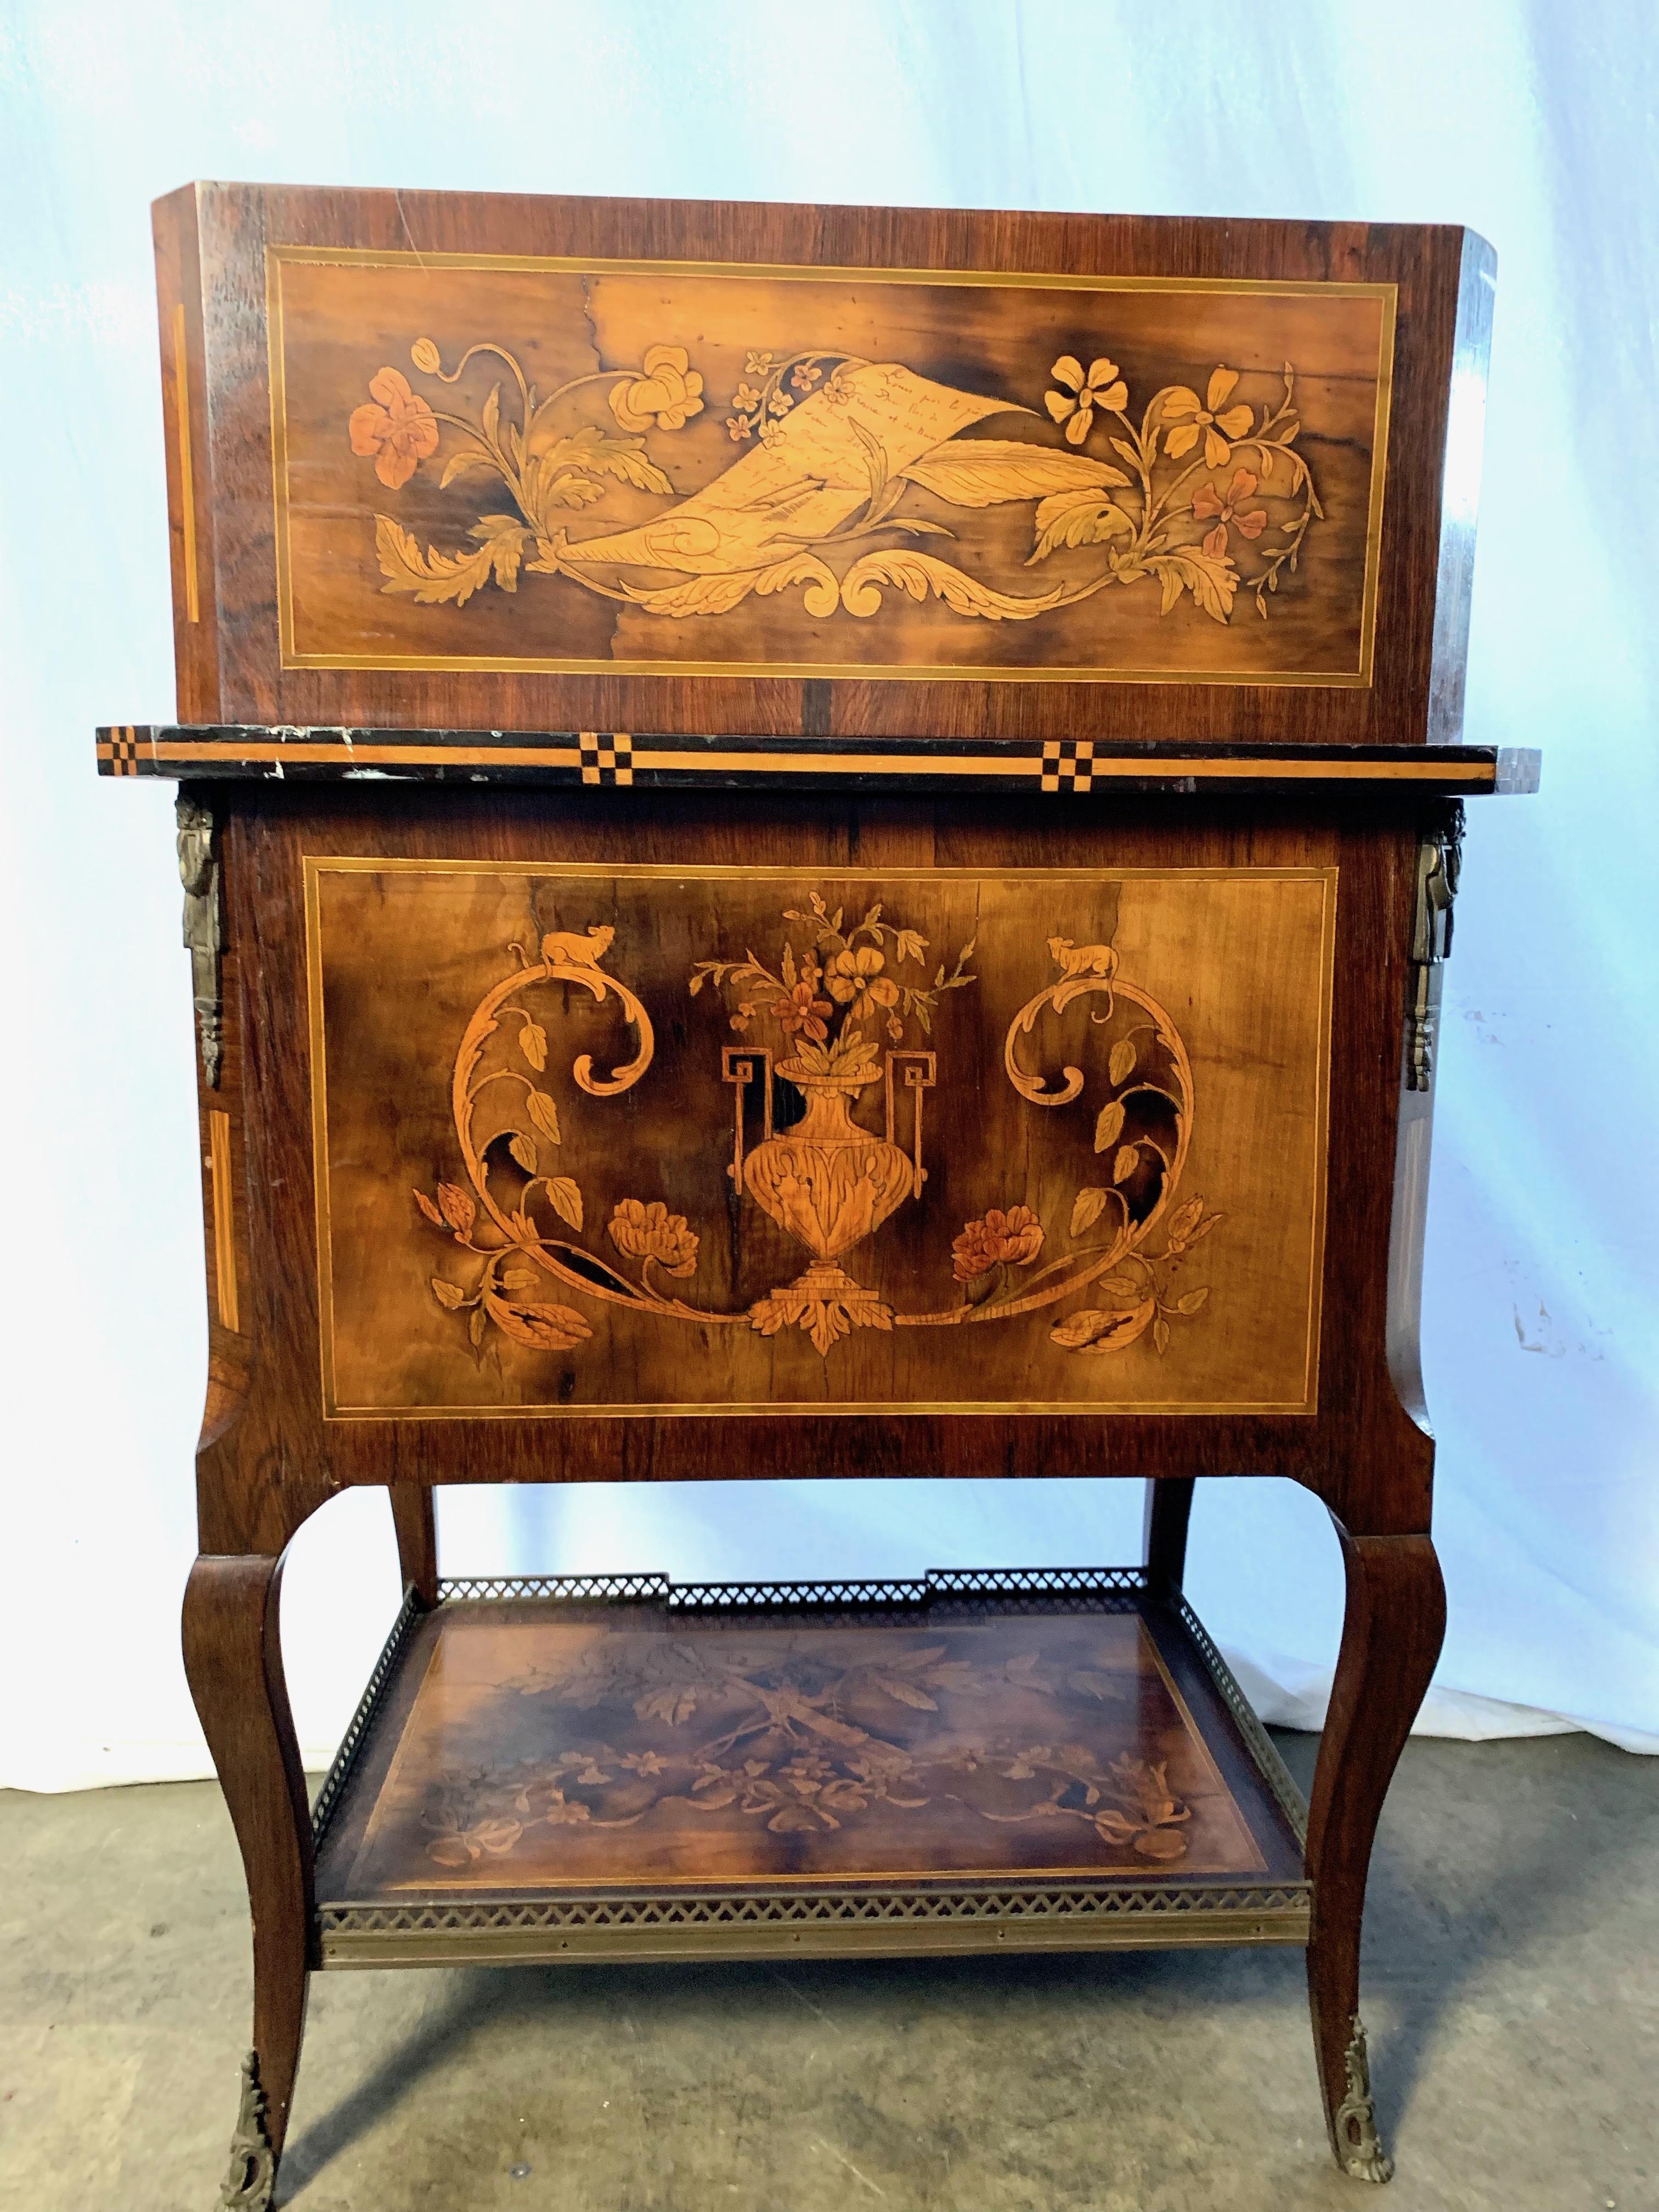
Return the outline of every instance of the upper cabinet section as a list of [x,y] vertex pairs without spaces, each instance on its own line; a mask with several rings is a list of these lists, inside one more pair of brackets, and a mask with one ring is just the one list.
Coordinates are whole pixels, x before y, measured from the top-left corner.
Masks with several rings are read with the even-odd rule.
[[1456,742],[1492,277],[1491,250],[1458,229],[191,186],[155,208],[181,720],[831,737],[1074,738],[1385,744]]

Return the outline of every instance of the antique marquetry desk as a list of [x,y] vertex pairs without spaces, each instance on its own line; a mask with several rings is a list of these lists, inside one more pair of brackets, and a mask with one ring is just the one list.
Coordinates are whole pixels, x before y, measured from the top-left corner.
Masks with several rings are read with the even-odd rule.
[[[180,724],[99,732],[104,773],[175,778],[199,1046],[211,1347],[185,1655],[245,1857],[254,1927],[254,2032],[225,2204],[271,2203],[312,1970],[371,1965],[1198,1943],[1305,1945],[1324,2109],[1340,2164],[1384,2179],[1357,2003],[1360,1910],[1378,1810],[1443,1631],[1416,1333],[1436,1021],[1465,796],[1532,787],[1535,761],[1458,742],[1492,257],[1462,231],[199,188],[157,208]],[[1146,1562],[1115,1570],[945,1570],[911,1581],[687,1586],[657,1573],[441,1583],[432,1498],[438,1484],[814,1476],[1144,1478]],[[1310,1812],[1181,1592],[1194,1479],[1267,1473],[1299,1480],[1329,1506],[1347,1566],[1347,1614]],[[308,1805],[283,1685],[276,1608],[284,1547],[320,1504],[364,1483],[390,1492],[406,1597],[333,1771]]]

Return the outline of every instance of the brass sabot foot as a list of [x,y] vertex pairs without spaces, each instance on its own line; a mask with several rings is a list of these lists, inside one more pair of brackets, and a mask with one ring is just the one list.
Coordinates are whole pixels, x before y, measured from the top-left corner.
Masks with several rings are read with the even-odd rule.
[[259,2084],[257,2053],[250,2051],[243,2062],[240,2105],[220,2199],[220,2212],[272,2212],[277,2160],[266,2128],[266,2097]]
[[1345,2056],[1346,2093],[1334,2117],[1333,2128],[1339,2162],[1349,2176],[1375,2183],[1385,2183],[1394,2176],[1394,2162],[1385,2151],[1377,2130],[1370,2079],[1365,2030],[1357,2014],[1352,2020],[1350,2040]]

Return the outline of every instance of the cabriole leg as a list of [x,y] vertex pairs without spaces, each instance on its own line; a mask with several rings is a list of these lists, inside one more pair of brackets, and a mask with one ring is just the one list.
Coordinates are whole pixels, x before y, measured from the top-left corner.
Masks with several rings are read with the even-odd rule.
[[1149,1479],[1146,1483],[1144,1516],[1144,1553],[1151,1595],[1160,1597],[1179,1596],[1182,1587],[1189,1521],[1194,1487],[1194,1478]]
[[1377,2135],[1358,1997],[1361,1927],[1368,1867],[1384,1796],[1440,1652],[1445,1617],[1443,1586],[1434,1547],[1429,1535],[1355,1537],[1337,1523],[1346,1571],[1346,1609],[1338,1668],[1316,1768],[1310,1816],[1306,1865],[1315,1890],[1308,1969],[1315,2045],[1330,2139],[1338,2162],[1351,2176],[1387,2181],[1394,2170]]
[[203,1556],[191,1570],[184,1601],[183,1642],[187,1677],[235,1829],[245,1866],[253,1933],[254,1994],[252,2047],[245,2063],[241,2107],[221,2203],[239,2212],[269,2212],[286,2130],[304,2024],[313,1893],[312,1843],[308,1804],[282,1667],[277,1631],[281,1560],[269,1556]]
[[438,1561],[433,1488],[428,1485],[394,1483],[388,1492],[397,1537],[403,1589],[414,1589],[418,1604],[428,1611],[436,1606],[438,1595]]

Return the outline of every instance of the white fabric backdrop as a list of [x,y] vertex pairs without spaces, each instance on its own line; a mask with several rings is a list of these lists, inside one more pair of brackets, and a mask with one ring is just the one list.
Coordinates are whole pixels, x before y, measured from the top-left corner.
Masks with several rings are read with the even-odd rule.
[[[1659,1750],[1659,1484],[1655,1483],[1655,799],[1656,235],[1659,63],[1649,0],[1286,3],[1267,14],[1071,0],[845,0],[810,10],[739,0],[469,9],[424,0],[96,5],[93,0],[15,0],[0,20],[0,599],[7,1077],[0,1093],[7,1232],[0,1779],[42,1789],[205,1771],[177,1656],[177,1600],[194,1546],[191,1456],[205,1365],[187,987],[167,787],[94,780],[93,725],[170,717],[173,676],[149,199],[194,175],[343,184],[1468,222],[1496,243],[1500,267],[1467,734],[1547,749],[1542,797],[1476,804],[1449,983],[1428,1261],[1425,1365],[1441,1438],[1437,1525],[1452,1619],[1429,1724],[1465,1735],[1579,1724],[1632,1748]],[[447,1569],[651,1567],[686,1575],[914,1571],[931,1564],[1083,1562],[1135,1557],[1139,1496],[1132,1486],[828,1485],[448,1494],[441,1507]],[[1321,1509],[1286,1485],[1200,1488],[1191,1578],[1195,1599],[1273,1717],[1317,1720],[1340,1626],[1338,1553]],[[380,1492],[337,1500],[298,1538],[288,1577],[285,1641],[303,1743],[331,1748],[396,1601],[388,1511]]]

